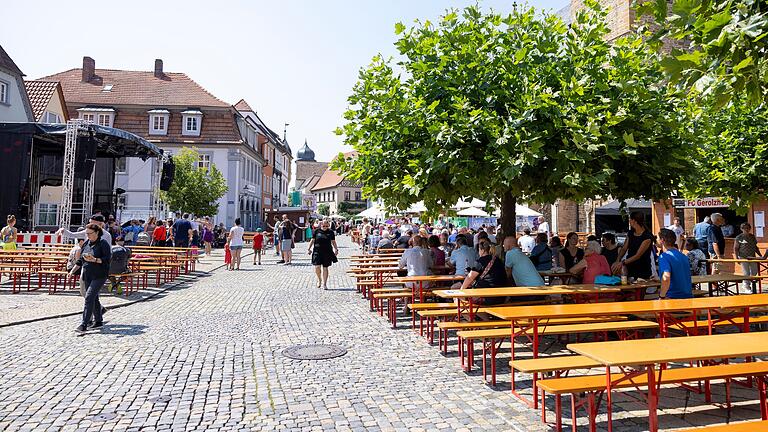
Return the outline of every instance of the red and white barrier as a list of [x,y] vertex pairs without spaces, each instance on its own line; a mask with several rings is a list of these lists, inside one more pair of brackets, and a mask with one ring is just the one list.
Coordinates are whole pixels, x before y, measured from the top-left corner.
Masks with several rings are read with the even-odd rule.
[[43,247],[66,242],[62,235],[55,235],[55,233],[47,232],[19,232],[17,235],[17,246],[22,247]]

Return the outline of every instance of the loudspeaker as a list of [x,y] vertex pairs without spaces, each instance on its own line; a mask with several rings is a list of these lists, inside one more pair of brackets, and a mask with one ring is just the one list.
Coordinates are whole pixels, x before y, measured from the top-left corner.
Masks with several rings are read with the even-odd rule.
[[164,191],[168,191],[172,185],[175,173],[175,165],[171,157],[169,157],[169,160],[163,164],[163,168],[162,173],[160,184],[160,190]]
[[75,178],[89,180],[94,169],[97,149],[97,145],[96,141],[93,137],[92,131],[87,139],[78,140],[75,158]]

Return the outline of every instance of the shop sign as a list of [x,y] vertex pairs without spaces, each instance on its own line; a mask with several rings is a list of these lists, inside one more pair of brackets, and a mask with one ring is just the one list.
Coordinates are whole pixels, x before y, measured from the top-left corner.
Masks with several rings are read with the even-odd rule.
[[721,198],[710,197],[708,198],[682,199],[673,199],[673,206],[679,208],[708,208],[727,207],[727,204],[724,203]]

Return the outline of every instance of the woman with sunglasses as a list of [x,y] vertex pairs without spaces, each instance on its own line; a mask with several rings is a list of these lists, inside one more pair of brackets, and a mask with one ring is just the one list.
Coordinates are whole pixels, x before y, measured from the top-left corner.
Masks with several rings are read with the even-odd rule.
[[96,329],[103,326],[102,307],[99,300],[99,294],[108,276],[111,256],[111,246],[106,240],[102,239],[103,231],[100,225],[93,223],[86,226],[85,230],[87,238],[81,253],[82,265],[82,277],[86,290],[83,317],[80,325],[75,331],[82,333],[89,329],[88,324],[93,316],[94,322],[90,329]]

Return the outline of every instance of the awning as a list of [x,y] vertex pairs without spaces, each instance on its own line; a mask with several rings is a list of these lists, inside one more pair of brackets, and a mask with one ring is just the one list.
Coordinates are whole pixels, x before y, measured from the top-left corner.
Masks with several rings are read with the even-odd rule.
[[[93,124],[83,125],[83,129],[93,131],[97,146],[97,157],[137,157],[145,159],[162,155],[164,151],[152,143],[132,133],[119,129]],[[31,134],[49,141],[54,141],[62,146],[62,153],[65,142],[66,124],[19,123],[9,122],[0,124],[0,133]]]
[[[620,210],[621,201],[615,200],[595,209],[595,215],[608,215],[617,216],[621,215]],[[651,211],[652,203],[650,200],[634,199],[629,199],[625,201],[626,203],[626,211],[629,212],[638,210]]]

